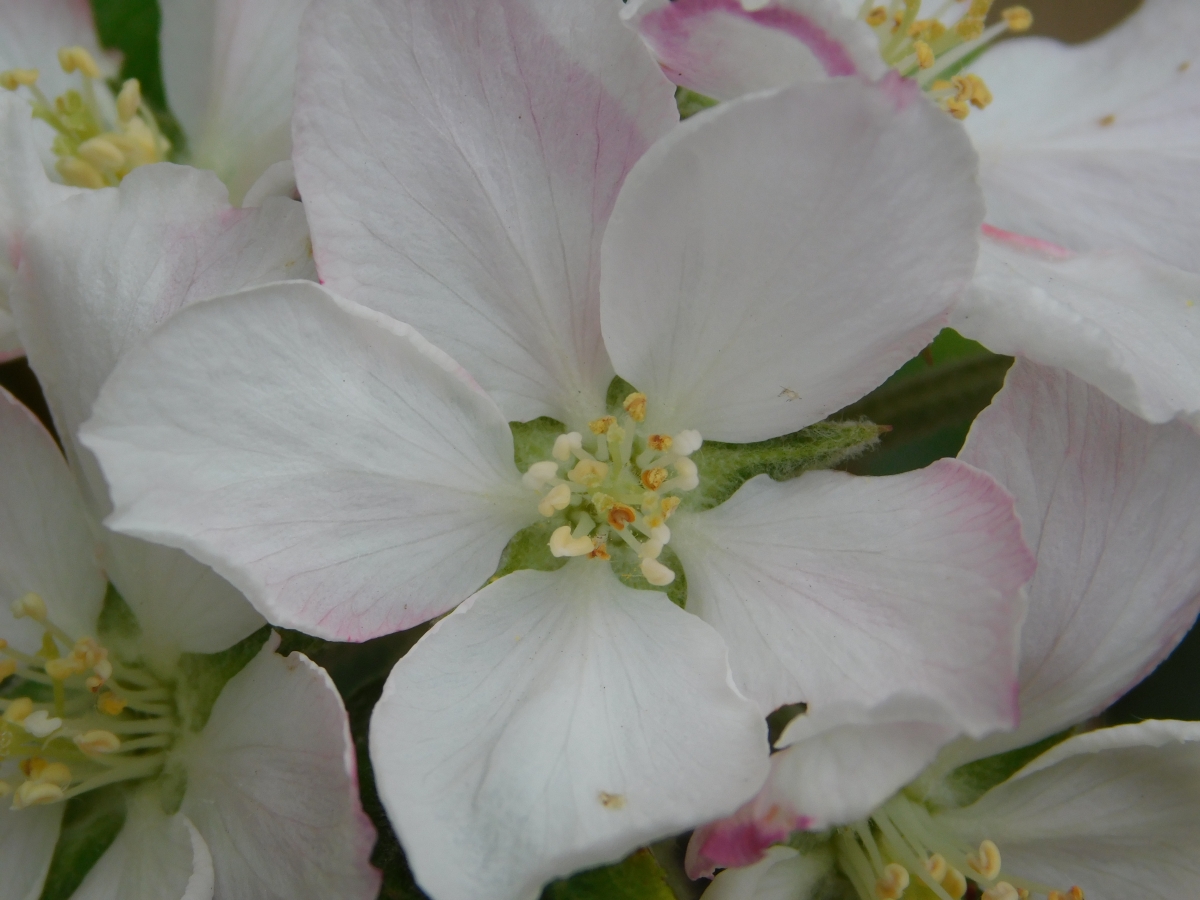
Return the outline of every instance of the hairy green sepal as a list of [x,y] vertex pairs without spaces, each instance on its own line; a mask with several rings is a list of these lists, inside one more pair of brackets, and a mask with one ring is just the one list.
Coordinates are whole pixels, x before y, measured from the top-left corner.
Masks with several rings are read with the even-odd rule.
[[53,854],[40,900],[67,900],[77,889],[87,874],[116,838],[124,824],[126,817],[126,788],[122,785],[112,785],[83,794],[65,803],[61,832]]
[[1074,729],[1068,729],[1030,745],[967,763],[952,771],[946,778],[939,793],[945,792],[943,796],[931,798],[935,803],[942,802],[957,808],[972,804],[990,790],[1005,781],[1029,763],[1074,733]]
[[542,895],[542,900],[677,900],[667,883],[666,873],[649,850],[643,849],[638,851],[620,863],[583,872],[566,879],[554,882],[547,886]]
[[198,732],[206,725],[216,701],[227,682],[237,674],[259,653],[271,632],[270,626],[264,626],[251,635],[224,651],[210,654],[183,653],[179,661],[179,677],[176,689],[176,701],[181,721],[189,731]]

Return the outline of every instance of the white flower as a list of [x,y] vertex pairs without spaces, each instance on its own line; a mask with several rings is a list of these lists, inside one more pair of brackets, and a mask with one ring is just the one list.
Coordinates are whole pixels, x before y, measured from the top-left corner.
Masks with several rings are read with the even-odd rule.
[[[1030,586],[1030,612],[1023,630],[1019,729],[980,740],[959,739],[934,756],[954,731],[942,722],[926,728],[927,711],[911,700],[832,716],[798,718],[783,732],[766,789],[733,819],[699,830],[691,848],[692,872],[711,871],[711,864],[755,864],[768,844],[785,839],[794,818],[813,830],[839,825],[823,856],[804,861],[777,850],[749,869],[718,876],[707,900],[816,896],[835,862],[865,900],[898,895],[905,880],[958,899],[969,877],[993,900],[1018,896],[1018,891],[1067,899],[1076,885],[1091,900],[1114,900],[1131,895],[1166,900],[1188,894],[1200,873],[1200,724],[1156,721],[1077,734],[1048,749],[1041,743],[1100,712],[1155,667],[1187,632],[1200,604],[1200,528],[1193,513],[1200,496],[1200,438],[1182,424],[1149,425],[1064,371],[1018,360],[1003,391],[975,424],[961,457],[990,472],[1016,493],[1027,539],[1038,548],[1038,570]],[[773,893],[780,882],[792,893]]]
[[[173,663],[178,645],[217,638],[229,628],[187,610],[187,593],[159,595],[160,622],[175,623],[176,634],[139,633],[135,624],[99,621],[107,582],[98,562],[97,536],[80,493],[52,438],[28,411],[6,393],[0,394],[0,595],[16,598],[11,622],[1,626],[0,672],[53,687],[53,700],[35,702],[22,697],[0,700],[0,790],[8,799],[0,813],[0,894],[17,898],[39,896],[55,847],[65,802],[108,784],[129,784],[124,826],[72,895],[77,900],[110,898],[260,900],[376,896],[379,875],[367,863],[375,834],[358,804],[353,747],[340,697],[326,674],[297,652],[285,659],[273,653],[279,638],[273,638],[227,682],[209,711],[196,705],[202,687],[188,683],[187,672]],[[112,575],[117,589],[135,595],[155,586],[153,575],[124,571]]]
[[[677,82],[723,101],[752,90],[853,72],[879,77],[882,60],[874,50],[876,36],[888,64],[911,76],[957,115],[984,106],[964,123],[978,151],[987,213],[976,280],[950,324],[998,352],[1019,354],[1047,365],[1062,367],[1098,386],[1124,407],[1154,423],[1181,416],[1200,424],[1200,256],[1200,208],[1191,193],[1200,165],[1198,90],[1200,19],[1191,0],[1148,0],[1126,21],[1099,39],[1073,48],[1045,38],[1027,37],[1000,43],[939,89],[938,74],[1011,23],[1024,25],[1025,13],[1013,13],[973,41],[952,46],[954,32],[991,3],[954,4],[959,20],[935,40],[930,13],[946,7],[938,3],[919,4],[923,17],[897,1],[877,8],[827,0],[771,0],[765,4],[724,0],[634,0],[625,13]],[[921,39],[938,51],[930,69],[913,66],[911,48]],[[896,14],[906,15],[904,27],[893,29]]]

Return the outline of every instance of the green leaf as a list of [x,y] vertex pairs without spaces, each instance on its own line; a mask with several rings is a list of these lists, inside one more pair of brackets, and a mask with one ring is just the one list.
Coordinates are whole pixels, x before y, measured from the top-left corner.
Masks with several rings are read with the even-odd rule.
[[681,86],[676,89],[675,98],[681,119],[686,119],[706,109],[716,106],[719,101]]
[[194,732],[200,731],[207,722],[216,701],[226,683],[257,655],[271,634],[270,626],[263,627],[227,650],[211,654],[186,653],[181,655],[179,663],[179,675],[175,695],[180,717],[185,726]]
[[870,449],[887,429],[867,421],[821,422],[796,432],[756,443],[740,444],[707,441],[691,457],[699,469],[700,486],[684,496],[684,504],[689,508],[702,510],[714,507],[725,501],[746,481],[760,474],[766,474],[778,481],[789,479],[809,470],[831,468]]
[[121,785],[113,785],[87,792],[67,802],[63,817],[61,832],[54,851],[40,900],[68,900],[100,857],[115,840],[126,819],[126,788]]
[[665,872],[649,850],[641,849],[620,863],[583,872],[566,879],[550,883],[542,894],[542,900],[676,900],[675,895],[668,886]]
[[1075,729],[1068,729],[1034,744],[968,763],[954,770],[946,777],[943,788],[948,794],[946,798],[934,797],[934,801],[952,799],[951,805],[956,807],[969,806],[995,786],[1005,781],[1030,762],[1073,734]]

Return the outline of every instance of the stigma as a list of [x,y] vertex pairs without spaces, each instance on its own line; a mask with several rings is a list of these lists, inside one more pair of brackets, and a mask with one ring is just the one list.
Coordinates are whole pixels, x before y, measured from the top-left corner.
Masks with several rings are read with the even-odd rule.
[[11,69],[0,73],[0,86],[10,91],[25,90],[29,95],[33,117],[48,123],[56,132],[52,149],[57,158],[55,168],[65,184],[87,188],[115,187],[133,168],[166,160],[171,146],[159,129],[153,115],[144,103],[138,79],[127,79],[114,97],[104,81],[96,61],[86,49],[76,46],[59,49],[58,62],[66,74],[79,73],[81,81],[79,90],[69,90],[51,101],[38,86],[39,71],[35,69]]
[[40,649],[34,655],[17,650],[0,637],[0,680],[6,681],[15,676],[22,680],[0,703],[0,797],[11,797],[11,810],[66,801],[103,785],[151,777],[159,773],[179,731],[171,687],[143,668],[128,667],[112,658],[107,648],[91,636],[74,636],[55,623],[43,599],[33,592],[15,600],[11,607],[14,618],[27,618],[43,627]]
[[985,25],[994,0],[945,0],[932,16],[919,20],[921,0],[891,0],[881,5],[865,4],[859,16],[877,35],[882,60],[902,76],[914,78],[922,89],[943,109],[958,119],[965,119],[972,108],[983,109],[992,102],[992,94],[980,77],[970,74],[963,75],[958,72],[971,58],[1006,33],[1019,33],[1029,30],[1033,21],[1032,14],[1025,7],[1015,6],[1003,10],[999,20],[993,25]]
[[548,546],[555,557],[580,557],[608,561],[615,541],[634,552],[642,576],[653,586],[662,587],[673,583],[676,573],[659,559],[672,534],[666,522],[681,503],[681,495],[699,486],[699,471],[690,456],[704,443],[698,432],[687,430],[675,435],[652,433],[645,425],[648,397],[636,391],[624,399],[619,415],[604,415],[588,423],[587,433],[571,432],[556,436],[550,459],[533,463],[523,476],[523,485],[539,493],[538,512],[547,519],[562,521],[551,533]]
[[925,806],[901,794],[893,798],[868,819],[836,830],[834,840],[839,866],[853,884],[861,900],[900,900],[911,890],[913,898],[935,896],[941,900],[959,900],[970,895],[985,900],[1027,900],[1036,896],[1048,900],[1086,900],[1082,889],[1076,885],[1065,891],[1046,887],[1007,870],[999,846],[988,838],[974,845],[938,821]]

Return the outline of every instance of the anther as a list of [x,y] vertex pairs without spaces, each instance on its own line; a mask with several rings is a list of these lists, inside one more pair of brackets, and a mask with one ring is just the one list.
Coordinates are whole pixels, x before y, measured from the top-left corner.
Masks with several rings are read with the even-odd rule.
[[703,443],[702,437],[699,431],[692,429],[688,429],[682,431],[673,437],[673,451],[680,456],[687,457],[696,451],[699,450]]
[[591,554],[596,547],[589,536],[573,537],[571,526],[563,525],[556,529],[550,536],[549,545],[552,555],[558,558],[567,557],[577,557]]
[[967,858],[968,863],[973,870],[988,880],[993,880],[999,875],[1001,868],[1001,858],[999,850],[996,844],[990,840],[984,840],[980,845],[977,853],[969,854]]
[[89,163],[78,157],[70,156],[59,157],[54,166],[66,183],[71,186],[93,189],[105,188],[106,183],[103,177],[97,169]]
[[947,869],[945,877],[941,880],[941,886],[953,900],[960,900],[965,896],[968,885],[966,878],[958,869],[951,866]]
[[593,420],[588,423],[589,430],[596,435],[606,434],[610,427],[616,424],[616,417],[609,415]]
[[681,499],[676,496],[669,496],[662,499],[660,507],[662,515],[664,519],[669,518],[670,516],[681,503]]
[[935,56],[929,45],[923,41],[916,41],[912,46],[917,58],[918,66],[922,69],[928,69],[932,67],[936,60]]
[[13,700],[3,714],[3,720],[15,724],[21,724],[34,710],[34,706],[32,700],[27,697],[18,697]]
[[669,435],[661,434],[652,434],[647,439],[647,446],[656,451],[665,452],[670,451],[673,445],[673,440]]
[[533,490],[541,490],[547,482],[557,477],[559,467],[557,463],[552,461],[540,461],[532,464],[522,477],[522,483],[527,487]]
[[553,516],[555,512],[563,510],[570,504],[571,494],[569,486],[564,483],[560,483],[552,488],[542,499],[538,505],[538,510],[541,515],[548,518]]
[[1084,893],[1079,886],[1073,886],[1069,892],[1051,891],[1047,896],[1047,900],[1084,900]]
[[661,554],[664,545],[662,541],[653,538],[644,542],[640,547],[638,551],[639,558],[644,559],[657,559]]
[[609,524],[618,531],[623,531],[627,525],[632,524],[636,518],[636,512],[630,507],[624,504],[616,503],[609,509],[606,517]]
[[96,707],[103,714],[111,716],[116,716],[123,712],[127,705],[127,701],[111,692],[105,692],[98,697]]
[[882,876],[876,883],[876,893],[880,900],[898,900],[902,897],[910,882],[909,872],[902,866],[896,863],[890,863],[884,867]]
[[23,719],[20,724],[28,733],[37,738],[45,738],[62,728],[63,721],[61,718],[53,717],[45,710],[35,710]]
[[554,445],[552,452],[554,459],[565,462],[571,458],[574,451],[582,449],[582,435],[578,432],[571,432],[557,436]]
[[101,77],[101,73],[96,62],[90,53],[84,48],[80,46],[60,48],[58,52],[58,60],[64,72],[69,74],[77,70],[81,72],[86,78],[97,79]]
[[121,122],[128,123],[135,117],[140,108],[142,100],[139,81],[135,77],[125,81],[116,99],[118,115]]
[[50,678],[56,681],[64,681],[72,675],[82,673],[86,668],[80,659],[72,656],[47,661],[44,666],[46,673]]
[[656,467],[642,471],[641,478],[641,484],[648,490],[653,491],[657,491],[668,478],[668,471],[664,468]]
[[925,864],[925,868],[934,881],[940,883],[946,876],[948,869],[948,865],[943,857],[939,854],[935,853],[926,859]]
[[606,561],[611,558],[607,550],[606,540],[595,538],[593,539],[594,549],[588,555],[589,558]]
[[25,781],[16,789],[11,809],[18,810],[32,806],[48,804],[62,800],[64,795],[63,789],[57,785],[41,782]]
[[34,775],[35,780],[42,783],[51,784],[64,789],[69,786],[72,780],[72,774],[69,768],[63,763],[55,762],[46,764]]
[[85,140],[79,147],[77,152],[80,157],[98,169],[109,169],[114,171],[122,167],[126,162],[124,154],[112,141],[102,135]]
[[604,481],[608,473],[609,467],[606,463],[591,459],[582,459],[572,468],[567,477],[571,481],[589,488],[596,488]]
[[697,465],[688,458],[684,457],[676,460],[673,464],[678,476],[676,480],[678,482],[675,486],[678,490],[689,491],[697,487],[699,482]]
[[602,492],[598,492],[592,495],[591,502],[596,511],[602,514],[607,513],[617,502],[610,496]]
[[11,69],[0,73],[0,87],[13,92],[22,86],[31,86],[37,83],[40,72],[36,69]]
[[623,402],[622,406],[625,410],[635,422],[641,422],[645,420],[647,399],[645,394],[639,392],[635,392],[628,395]]
[[1002,16],[1011,31],[1018,33],[1023,32],[1029,29],[1033,22],[1033,17],[1031,12],[1026,8],[1019,6],[1014,6],[1003,10]]
[[640,565],[641,573],[651,585],[662,587],[671,584],[675,578],[675,572],[654,558],[644,558]]
[[991,888],[985,891],[982,895],[982,900],[1019,900],[1019,895],[1016,889],[1008,882],[1000,882]]
[[27,617],[39,622],[44,622],[48,616],[45,604],[40,595],[31,592],[12,602],[12,613],[15,618]]
[[103,730],[92,730],[75,737],[74,742],[83,753],[94,754],[105,754],[117,751],[120,747],[120,739],[113,733]]

